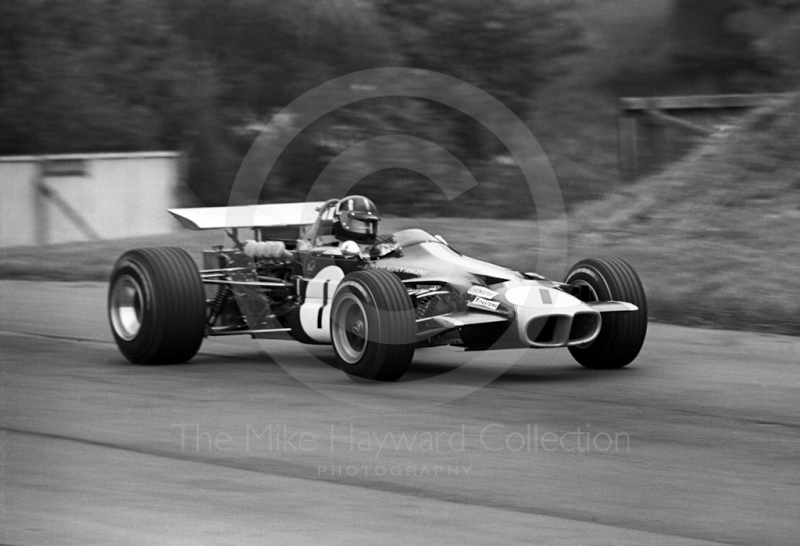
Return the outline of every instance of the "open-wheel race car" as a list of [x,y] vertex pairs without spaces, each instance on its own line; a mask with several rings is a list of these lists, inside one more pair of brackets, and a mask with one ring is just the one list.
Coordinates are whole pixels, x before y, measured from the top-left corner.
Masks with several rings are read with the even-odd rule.
[[[332,345],[341,369],[350,376],[385,381],[397,380],[407,371],[418,348],[448,345],[471,350],[566,347],[581,366],[597,369],[621,368],[636,359],[647,332],[647,300],[640,278],[629,264],[619,259],[585,259],[571,268],[563,282],[549,280],[535,273],[516,271],[459,254],[440,236],[411,228],[386,236],[378,236],[379,217],[374,204],[362,196],[319,202],[169,210],[185,226],[194,229],[225,229],[232,242],[230,249],[220,245],[203,252],[203,269],[199,270],[191,256],[181,248],[141,248],[123,253],[112,270],[108,298],[108,312],[113,336],[124,357],[135,363],[149,364],[186,362],[196,354],[205,336],[248,335],[259,338],[291,338],[303,343]],[[252,239],[240,239],[242,229],[252,229]]]

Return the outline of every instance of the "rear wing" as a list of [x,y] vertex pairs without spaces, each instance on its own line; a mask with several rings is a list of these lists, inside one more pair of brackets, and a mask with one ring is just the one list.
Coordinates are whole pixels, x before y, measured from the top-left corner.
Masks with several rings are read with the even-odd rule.
[[326,202],[302,202],[300,203],[269,204],[242,206],[188,208],[168,209],[169,213],[179,220],[184,227],[194,230],[248,228],[294,227],[299,228],[314,224],[318,216],[318,209],[323,206]]

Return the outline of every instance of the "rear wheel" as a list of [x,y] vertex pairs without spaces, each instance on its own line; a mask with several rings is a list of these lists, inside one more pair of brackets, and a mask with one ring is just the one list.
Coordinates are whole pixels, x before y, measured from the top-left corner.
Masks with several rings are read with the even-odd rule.
[[633,268],[622,259],[587,259],[579,262],[568,272],[565,282],[576,288],[576,293],[581,300],[586,302],[612,300],[629,302],[637,306],[639,310],[631,312],[603,313],[601,330],[597,338],[589,343],[569,348],[570,353],[584,367],[594,369],[612,369],[624,367],[633,361],[639,353],[645,339],[647,327],[647,305],[645,292],[641,281]]
[[113,337],[123,355],[132,362],[142,364],[178,363],[187,361],[197,353],[205,333],[206,305],[204,288],[194,260],[184,250],[177,248],[146,248],[128,251],[119,258],[112,271],[108,297],[108,313]]
[[343,371],[354,377],[385,381],[395,381],[406,372],[413,358],[416,335],[416,321],[412,303],[402,282],[393,274],[386,271],[371,270],[349,273],[340,284],[334,296],[331,313],[331,337],[337,359]]

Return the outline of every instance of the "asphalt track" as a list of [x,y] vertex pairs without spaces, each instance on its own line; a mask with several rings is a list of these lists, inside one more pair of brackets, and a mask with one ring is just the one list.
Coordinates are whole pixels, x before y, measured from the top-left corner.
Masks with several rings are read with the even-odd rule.
[[[19,282],[0,282],[2,374],[0,543],[5,544],[539,544],[705,544],[796,545],[800,540],[800,338],[652,325],[643,353],[630,368],[610,373],[580,369],[565,350],[526,352],[518,363],[494,382],[458,400],[409,412],[370,410],[327,397],[293,378],[249,338],[206,342],[199,356],[185,365],[146,367],[127,364],[116,351],[105,322],[105,285]],[[454,348],[416,353],[411,380],[456,367],[465,354]],[[297,345],[275,341],[275,351],[291,356]],[[331,349],[317,347],[314,354],[331,363]],[[374,390],[376,401],[391,394],[367,385],[356,386]]]

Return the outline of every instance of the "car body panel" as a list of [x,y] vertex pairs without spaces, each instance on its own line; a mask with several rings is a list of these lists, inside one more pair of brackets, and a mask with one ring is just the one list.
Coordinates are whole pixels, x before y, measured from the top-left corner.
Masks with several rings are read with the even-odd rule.
[[[227,229],[237,248],[206,253],[206,262],[227,263],[233,270],[227,277],[242,314],[243,323],[232,326],[245,333],[290,327],[294,338],[307,343],[331,343],[330,312],[337,288],[348,273],[363,270],[380,270],[392,272],[403,282],[416,311],[417,342],[428,345],[455,344],[470,349],[523,347],[536,348],[560,347],[589,344],[596,338],[602,325],[602,314],[635,311],[637,306],[624,302],[583,302],[572,294],[570,285],[545,279],[536,273],[524,273],[463,255],[452,248],[442,238],[418,229],[400,230],[392,236],[398,248],[379,258],[368,258],[366,252],[354,255],[342,251],[343,241],[336,241],[331,234],[331,213],[338,199],[324,202],[186,209],[170,209],[171,213],[190,229]],[[238,228],[251,228],[260,240],[270,240],[270,228],[303,228],[291,252],[286,251],[292,263],[282,263],[245,256],[242,249],[246,246],[237,239]],[[219,283],[221,267],[203,272],[205,282]],[[276,304],[284,307],[270,315],[260,311]],[[274,279],[269,275],[282,274],[283,279]],[[276,301],[274,289],[284,298]]]
[[194,230],[276,227],[295,227],[306,226],[314,223],[317,217],[319,208],[323,206],[325,202],[308,202],[302,203],[268,204],[244,206],[188,208],[168,209],[169,213],[179,220],[184,227]]

